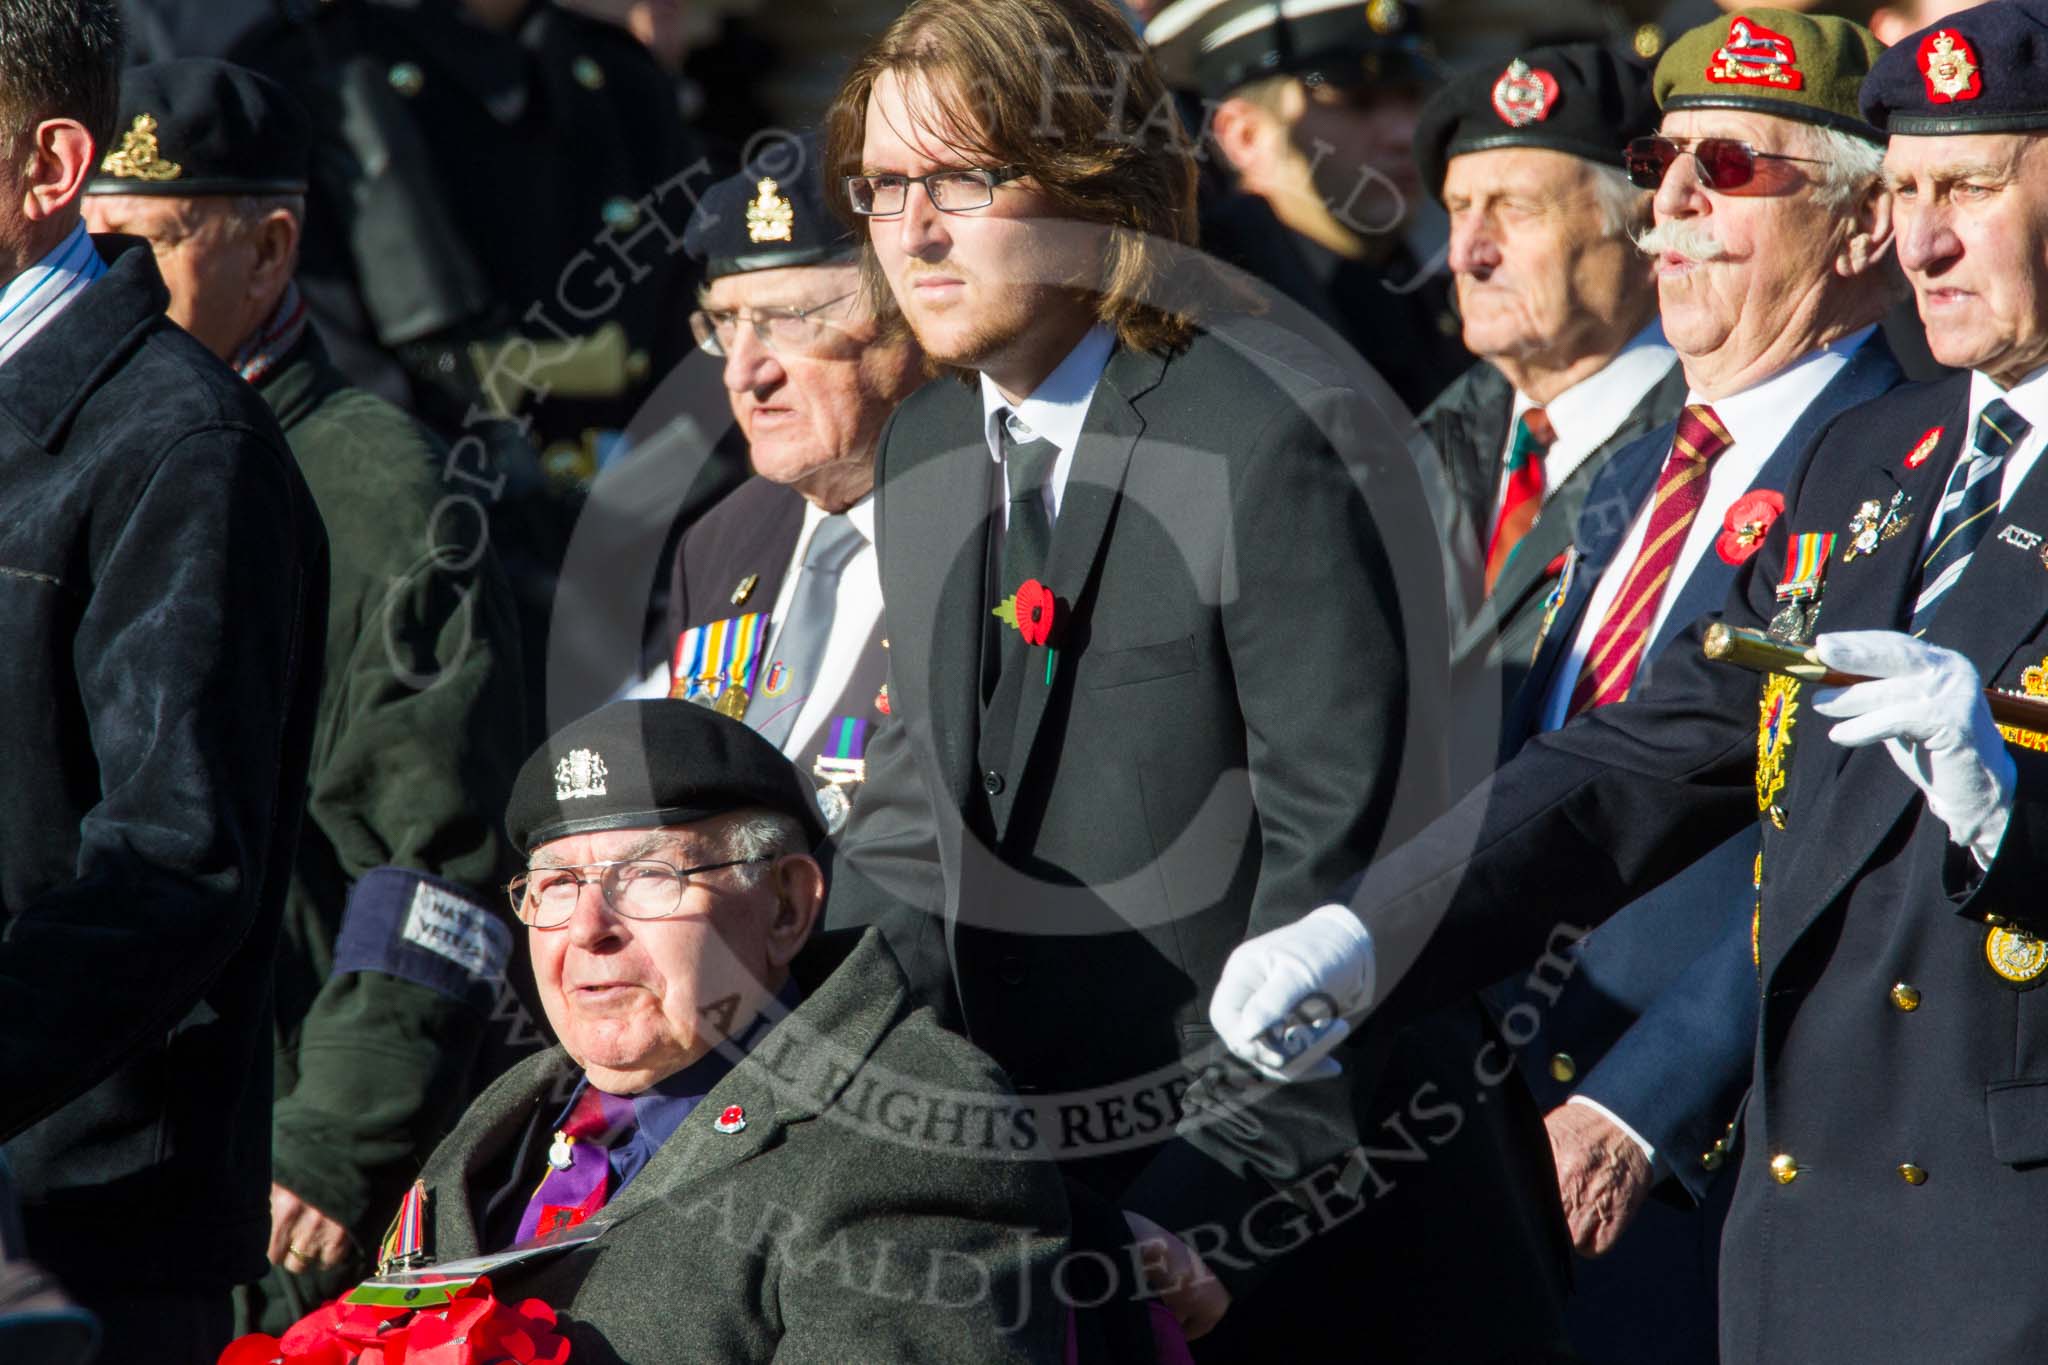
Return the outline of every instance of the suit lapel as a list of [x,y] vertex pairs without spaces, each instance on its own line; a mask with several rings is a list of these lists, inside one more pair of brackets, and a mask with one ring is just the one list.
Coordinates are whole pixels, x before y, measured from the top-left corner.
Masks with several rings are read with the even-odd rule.
[[[1070,469],[1053,535],[1045,579],[1061,608],[1071,611],[1087,594],[1136,444],[1146,425],[1132,401],[1158,383],[1167,363],[1156,354],[1119,349],[1113,355],[1091,401]],[[1025,659],[1033,675],[1025,677],[1017,694],[1016,730],[1010,748],[1012,769],[1021,772],[1029,760],[1057,674],[1059,660],[1046,661],[1041,650],[1030,650]]]

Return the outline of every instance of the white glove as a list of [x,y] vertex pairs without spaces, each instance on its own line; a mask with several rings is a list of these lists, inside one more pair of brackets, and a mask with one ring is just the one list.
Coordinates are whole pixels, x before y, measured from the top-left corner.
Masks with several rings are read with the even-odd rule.
[[1369,933],[1345,905],[1329,904],[1286,926],[1251,939],[1232,951],[1213,994],[1209,1014],[1219,1037],[1233,1053],[1267,1077],[1279,1082],[1339,1075],[1342,1066],[1327,1054],[1352,1031],[1343,1015],[1363,1010],[1370,1003],[1374,977],[1373,949]]
[[1946,824],[1953,842],[1972,851],[1981,867],[1990,867],[2009,820],[2016,783],[2016,769],[1988,709],[1978,672],[1965,656],[1894,631],[1856,631],[1819,635],[1814,646],[1819,659],[1831,669],[1868,676],[1870,681],[1817,693],[1815,712],[1840,721],[1828,734],[1835,743],[1856,748],[1883,739],[1893,760],[1926,797],[1928,809]]

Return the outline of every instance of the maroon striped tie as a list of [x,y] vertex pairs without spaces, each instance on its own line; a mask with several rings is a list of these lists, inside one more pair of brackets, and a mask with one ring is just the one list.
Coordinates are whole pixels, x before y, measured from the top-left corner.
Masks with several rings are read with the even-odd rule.
[[1710,463],[1732,443],[1731,435],[1707,404],[1692,404],[1680,416],[1672,447],[1655,488],[1648,527],[1641,547],[1599,627],[1573,689],[1569,716],[1575,717],[1595,707],[1625,698],[1646,648],[1660,602],[1668,586],[1688,532],[1705,498]]

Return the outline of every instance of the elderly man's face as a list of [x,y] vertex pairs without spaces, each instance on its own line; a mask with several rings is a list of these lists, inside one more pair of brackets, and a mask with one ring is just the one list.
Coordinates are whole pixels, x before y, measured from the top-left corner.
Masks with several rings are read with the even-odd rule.
[[2008,385],[2048,362],[2048,136],[2004,134],[1893,138],[1885,156],[1885,175],[1894,197],[1894,219],[1900,262],[1913,286],[1932,354],[1945,365],[1982,370]]
[[226,197],[186,198],[146,195],[87,195],[81,203],[89,230],[98,233],[117,233],[138,236],[149,242],[171,298],[166,314],[224,360],[265,320],[269,302],[252,295],[251,279],[258,274],[260,239],[235,217],[233,200]]
[[[1813,189],[1825,173],[1823,166],[1760,158],[1753,183],[1729,194],[1704,187],[1691,156],[1680,156],[1669,168],[1652,200],[1659,248],[1653,254],[1664,332],[1681,356],[1760,356],[1831,282],[1842,233],[1836,214],[1817,203]],[[1717,136],[1745,142],[1757,151],[1809,158],[1817,154],[1804,124],[1772,116],[1728,110],[1685,110],[1666,114],[1660,128],[1665,136],[1686,141]]]
[[858,268],[850,265],[763,269],[722,277],[707,287],[702,304],[708,311],[754,315],[769,309],[813,310],[815,341],[806,346],[764,345],[744,321],[732,329],[723,372],[735,419],[747,438],[754,472],[776,483],[792,485],[836,472],[850,472],[869,466],[880,430],[896,403],[921,381],[921,358],[912,342],[878,343],[876,326],[857,301]]
[[1646,306],[1649,267],[1624,230],[1610,228],[1597,187],[1598,168],[1581,158],[1543,148],[1495,148],[1456,156],[1447,165],[1442,195],[1450,218],[1449,256],[1466,347],[1479,356],[1566,365],[1584,353],[1595,336],[1606,344],[1616,321]]
[[[609,906],[595,877],[582,887],[570,921],[560,927],[527,929],[543,1009],[562,1044],[599,1088],[618,1094],[636,1093],[694,1062],[727,1036],[742,1033],[783,978],[789,959],[807,934],[814,907],[795,906],[779,866],[750,888],[739,867],[692,876],[673,915],[659,920],[628,919]],[[725,861],[724,819],[662,829],[620,830],[565,837],[542,844],[529,857],[529,869],[647,858],[685,867]],[[793,900],[803,901],[811,892],[799,887]],[[810,865],[807,857],[783,861]]]

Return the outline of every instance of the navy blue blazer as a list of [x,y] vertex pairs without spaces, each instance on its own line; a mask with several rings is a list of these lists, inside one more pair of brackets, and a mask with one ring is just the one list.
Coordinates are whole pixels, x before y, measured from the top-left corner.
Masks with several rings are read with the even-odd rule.
[[[1689,1195],[1702,1199],[1723,1154],[1718,1148],[1746,1082],[1756,1013],[1747,937],[1757,837],[1746,830],[1616,916],[1565,956],[1572,970],[1560,988],[1555,973],[1511,982],[1494,996],[1504,1010],[1529,1003],[1542,1023],[1520,1054],[1525,1077],[1545,1110],[1580,1092],[1618,1114],[1655,1147]],[[1587,495],[1575,543],[1581,556],[1568,593],[1540,642],[1536,665],[1513,706],[1503,738],[1506,759],[1537,729],[1544,704],[1602,572],[1616,554],[1637,511],[1650,497],[1676,431],[1667,423],[1616,453]],[[1752,486],[1783,492],[1793,481],[1818,435],[1836,416],[1903,383],[1903,372],[1881,334],[1873,335],[1812,401],[1761,468]],[[1721,607],[1738,568],[1708,553],[1677,588],[1673,607],[1651,641],[1635,686],[1643,687],[1666,647],[1697,618]],[[1619,1046],[1637,1023],[1681,979],[1693,994],[1666,1007],[1654,1027],[1631,1046]]]

